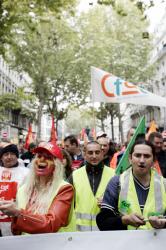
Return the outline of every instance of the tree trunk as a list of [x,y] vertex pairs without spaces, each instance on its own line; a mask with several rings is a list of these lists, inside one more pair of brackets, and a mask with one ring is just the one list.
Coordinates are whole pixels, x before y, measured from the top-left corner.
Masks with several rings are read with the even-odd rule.
[[121,116],[119,116],[119,131],[122,144],[124,142],[124,138],[123,129]]
[[41,121],[43,113],[43,109],[44,105],[42,101],[41,103],[40,101],[38,109],[37,124],[38,125],[37,132],[37,142],[41,141]]
[[120,139],[123,144],[124,141],[123,127],[122,122],[122,116],[120,110],[120,105],[118,105],[118,113],[119,127],[119,131]]
[[114,126],[113,115],[111,115],[111,129],[112,139],[114,142]]
[[104,132],[105,131],[104,120],[102,117],[101,122],[101,128]]

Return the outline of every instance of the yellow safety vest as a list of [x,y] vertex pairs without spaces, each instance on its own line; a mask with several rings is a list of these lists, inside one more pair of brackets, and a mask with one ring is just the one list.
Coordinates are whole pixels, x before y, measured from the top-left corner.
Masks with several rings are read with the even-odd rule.
[[114,170],[106,166],[104,166],[102,175],[100,183],[97,191],[95,195],[93,194],[89,181],[86,170],[85,166],[73,172],[73,183],[75,190],[75,203],[76,223],[76,227],[77,231],[95,231],[99,230],[96,224],[96,215],[99,213],[100,209],[97,203],[97,198],[101,198],[103,195],[107,185],[109,181],[114,175],[115,174]]
[[[164,181],[163,177],[158,175],[156,171],[152,170],[151,171],[151,178],[149,191],[145,204],[143,212],[141,212],[141,211],[137,195],[133,178],[132,170],[131,168],[127,170],[120,176],[120,182],[121,188],[119,196],[118,207],[120,213],[123,214],[127,214],[136,213],[141,215],[145,218],[147,218],[151,215],[159,214],[162,215],[165,213],[166,207],[166,195]],[[139,229],[152,229],[151,223],[147,222],[146,223],[146,224],[142,226],[139,227]],[[137,229],[134,227],[129,225],[127,229]]]
[[[62,227],[57,231],[60,232],[75,232],[76,230],[75,218],[74,207],[74,201],[73,199],[71,207],[68,221],[68,225],[64,227]],[[26,205],[25,195],[25,185],[22,186],[22,187],[18,189],[17,196],[17,204],[19,209],[25,209]],[[55,197],[62,186],[69,185],[69,183],[68,183],[64,181],[63,180],[59,186],[57,191],[51,195],[48,207],[48,210],[51,205]],[[28,234],[26,233],[21,233],[24,234]]]

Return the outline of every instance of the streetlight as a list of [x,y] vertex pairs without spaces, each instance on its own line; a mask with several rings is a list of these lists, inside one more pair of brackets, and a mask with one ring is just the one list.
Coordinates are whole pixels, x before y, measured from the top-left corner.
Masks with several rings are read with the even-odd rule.
[[149,39],[149,32],[143,32],[142,34],[142,38],[145,39]]

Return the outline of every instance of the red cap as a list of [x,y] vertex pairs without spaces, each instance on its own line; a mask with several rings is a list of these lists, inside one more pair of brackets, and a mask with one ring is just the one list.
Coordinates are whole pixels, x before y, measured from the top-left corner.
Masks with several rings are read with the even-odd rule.
[[35,153],[37,153],[45,151],[49,153],[55,157],[61,160],[63,159],[63,156],[61,150],[55,143],[51,142],[41,142],[38,147],[37,147],[32,151]]

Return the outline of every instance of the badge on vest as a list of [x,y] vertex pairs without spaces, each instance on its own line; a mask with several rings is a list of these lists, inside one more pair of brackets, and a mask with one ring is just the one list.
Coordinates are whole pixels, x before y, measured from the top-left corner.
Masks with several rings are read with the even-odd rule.
[[163,216],[163,214],[158,212],[149,212],[148,215],[148,217],[153,216]]
[[121,212],[125,214],[130,212],[130,210],[131,204],[128,202],[124,200],[122,200],[120,204],[120,208]]

